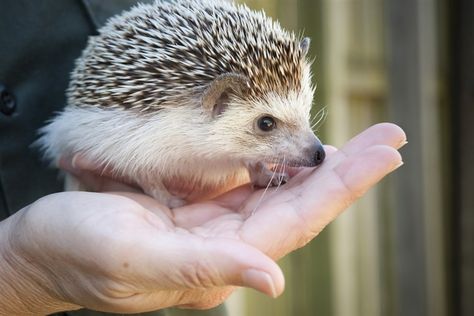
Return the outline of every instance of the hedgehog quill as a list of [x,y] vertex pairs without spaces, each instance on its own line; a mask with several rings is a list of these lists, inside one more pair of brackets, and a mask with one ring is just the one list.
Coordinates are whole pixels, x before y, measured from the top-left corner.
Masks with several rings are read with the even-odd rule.
[[[110,19],[97,36],[91,37],[73,72],[68,92],[67,106],[42,129],[39,143],[48,159],[55,163],[60,156],[78,153],[100,165],[107,165],[116,175],[139,184],[145,192],[171,208],[186,204],[191,192],[214,192],[227,183],[241,184],[250,181],[256,186],[278,185],[289,179],[284,167],[313,167],[323,162],[325,155],[322,144],[312,131],[309,120],[314,89],[311,83],[310,64],[306,58],[310,39],[297,37],[260,12],[253,11],[244,5],[207,0],[159,2],[149,5],[138,5],[127,12]],[[172,188],[171,183],[181,183],[181,189]]]

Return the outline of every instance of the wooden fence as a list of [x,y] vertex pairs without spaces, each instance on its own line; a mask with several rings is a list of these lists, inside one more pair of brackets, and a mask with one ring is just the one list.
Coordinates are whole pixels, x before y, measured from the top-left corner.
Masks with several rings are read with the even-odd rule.
[[448,290],[449,281],[447,247],[449,230],[450,192],[449,188],[451,167],[449,154],[442,150],[450,141],[449,115],[445,71],[448,53],[441,48],[447,43],[446,14],[442,9],[446,2],[431,0],[393,1],[369,0],[247,0],[247,4],[256,9],[264,8],[268,15],[278,19],[287,28],[304,33],[312,38],[310,56],[315,57],[314,79],[318,86],[314,103],[314,112],[325,106],[328,111],[328,118],[318,133],[325,142],[340,146],[353,135],[377,122],[390,121],[400,124],[408,134],[409,144],[402,150],[405,166],[380,184],[327,228],[308,246],[284,258],[281,262],[287,281],[286,291],[280,298],[273,300],[249,290],[241,290],[230,299],[229,306],[232,316],[273,316],[304,315],[371,316],[381,315],[426,316],[450,316],[451,302]]

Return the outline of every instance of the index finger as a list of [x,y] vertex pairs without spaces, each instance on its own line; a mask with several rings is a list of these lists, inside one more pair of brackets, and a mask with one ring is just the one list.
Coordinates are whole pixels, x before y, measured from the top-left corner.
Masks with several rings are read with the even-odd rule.
[[361,152],[367,148],[377,145],[385,145],[393,148],[398,149],[407,143],[406,133],[398,126],[392,123],[380,123],[372,126],[357,135],[347,142],[334,156],[331,160],[321,166],[323,168],[333,168],[346,157]]

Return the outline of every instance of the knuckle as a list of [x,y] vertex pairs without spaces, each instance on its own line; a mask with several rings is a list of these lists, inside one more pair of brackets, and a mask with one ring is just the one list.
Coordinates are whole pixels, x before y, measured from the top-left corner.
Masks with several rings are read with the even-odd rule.
[[335,184],[330,192],[331,196],[337,197],[339,202],[340,202],[341,208],[345,209],[351,205],[355,200],[362,196],[364,192],[360,190],[356,190],[356,189],[349,186],[344,179],[340,174],[333,170],[334,174]]
[[298,218],[300,222],[300,226],[304,228],[301,230],[296,243],[298,249],[304,246],[317,236],[320,231],[311,226],[308,221],[302,216],[298,214]]

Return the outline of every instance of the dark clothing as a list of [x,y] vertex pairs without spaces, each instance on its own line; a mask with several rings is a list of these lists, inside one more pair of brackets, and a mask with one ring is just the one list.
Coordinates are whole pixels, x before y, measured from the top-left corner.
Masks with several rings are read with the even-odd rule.
[[65,104],[65,92],[74,63],[86,45],[88,36],[96,33],[96,29],[105,23],[108,17],[128,9],[136,0],[63,0],[59,1],[51,0],[32,1],[26,0],[4,0],[0,5],[0,101],[0,214],[3,218],[29,204],[42,196],[62,190],[63,185],[58,176],[58,171],[50,168],[41,160],[38,151],[30,147],[37,137],[37,131],[54,112],[61,109]]
[[[0,5],[0,220],[5,218],[41,197],[56,192],[62,191],[63,185],[57,170],[48,167],[42,160],[36,149],[32,149],[31,145],[37,137],[37,131],[54,112],[60,110],[65,104],[65,91],[68,85],[70,73],[74,66],[74,62],[86,45],[88,36],[96,34],[98,28],[111,16],[129,8],[136,0],[43,0],[39,1],[25,0],[3,0]],[[105,314],[82,310],[77,312],[61,313],[65,315],[103,315]],[[143,315],[171,315],[172,311],[162,311]],[[223,315],[215,310],[208,313],[197,312],[197,315]],[[142,0],[139,2],[153,2]]]
[[57,171],[49,168],[41,161],[37,151],[29,147],[37,137],[36,132],[55,111],[61,109],[65,103],[65,90],[68,84],[68,77],[76,59],[86,44],[87,38],[94,30],[80,2],[72,0],[46,1],[10,0],[12,1],[2,1],[0,13],[0,82],[15,101],[15,111],[9,114],[0,113],[0,202],[1,216],[5,217],[45,195],[62,190],[63,184],[58,179]]
[[36,132],[54,112],[61,109],[65,104],[65,92],[74,63],[86,45],[88,36],[96,33],[96,29],[105,23],[108,17],[127,9],[137,1],[133,0],[63,0],[59,1],[51,0],[32,1],[26,0],[4,0],[0,5],[0,216],[3,218],[45,195],[62,190],[63,186],[57,171],[47,167],[41,160],[37,150],[33,150],[30,146],[37,137]]

